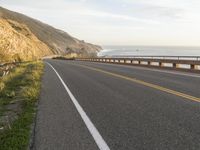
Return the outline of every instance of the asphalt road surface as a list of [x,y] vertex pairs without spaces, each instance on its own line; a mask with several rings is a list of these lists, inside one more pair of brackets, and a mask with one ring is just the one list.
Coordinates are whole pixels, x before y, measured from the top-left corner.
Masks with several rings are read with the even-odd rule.
[[98,149],[125,150],[200,150],[200,75],[173,71],[168,71],[129,66],[88,62],[57,60],[45,60],[45,72],[43,77],[41,94],[39,103],[37,116],[33,149],[40,150],[94,150]]

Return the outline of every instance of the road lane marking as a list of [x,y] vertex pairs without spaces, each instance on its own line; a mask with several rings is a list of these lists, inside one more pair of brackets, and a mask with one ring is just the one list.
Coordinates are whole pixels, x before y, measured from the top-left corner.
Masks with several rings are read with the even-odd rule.
[[[186,73],[184,72],[169,70],[161,70],[154,68],[146,68],[146,66],[136,66],[132,65],[134,66],[119,64],[104,63],[100,62],[93,62],[93,63],[106,65],[115,66],[115,68],[118,64],[118,66],[120,65],[122,67],[135,69],[140,70],[146,71],[145,70],[153,72],[159,72],[164,73],[177,75],[182,76],[186,76],[191,77],[200,78],[200,76],[196,74],[193,73],[193,74]],[[166,67],[165,69],[167,69]]]
[[147,87],[153,88],[161,91],[175,95],[186,99],[198,102],[200,102],[200,98],[196,97],[183,93],[173,90],[167,88],[154,84],[150,83],[140,80],[126,76],[111,72],[96,68],[83,65],[77,64],[72,64],[74,65],[89,69],[95,71],[110,75],[116,77],[130,81],[136,83],[143,85]]
[[46,62],[53,70],[55,72],[57,76],[60,80],[64,87],[71,99],[76,108],[85,124],[93,138],[94,138],[95,141],[100,150],[110,150],[110,149],[98,131],[85,112],[76,99],[72,93],[59,74],[56,70],[50,63]]

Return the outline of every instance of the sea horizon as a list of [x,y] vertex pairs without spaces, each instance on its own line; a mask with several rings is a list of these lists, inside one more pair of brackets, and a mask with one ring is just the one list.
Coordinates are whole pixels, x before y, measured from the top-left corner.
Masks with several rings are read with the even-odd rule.
[[150,46],[144,45],[146,46],[138,45],[106,45],[102,46],[103,50],[98,53],[98,56],[121,56],[125,55],[127,56],[132,55],[136,55],[136,56],[140,55],[161,56],[200,56],[200,46]]

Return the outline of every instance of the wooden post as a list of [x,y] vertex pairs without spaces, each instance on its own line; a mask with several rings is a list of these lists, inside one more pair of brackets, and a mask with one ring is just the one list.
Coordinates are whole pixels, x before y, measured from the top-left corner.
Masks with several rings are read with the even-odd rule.
[[159,66],[162,67],[164,67],[164,63],[160,62],[159,61]]
[[176,68],[177,66],[177,64],[175,63],[173,63],[173,68]]
[[162,62],[159,62],[159,67],[162,67]]
[[191,64],[190,67],[190,69],[195,69],[195,65],[193,64]]

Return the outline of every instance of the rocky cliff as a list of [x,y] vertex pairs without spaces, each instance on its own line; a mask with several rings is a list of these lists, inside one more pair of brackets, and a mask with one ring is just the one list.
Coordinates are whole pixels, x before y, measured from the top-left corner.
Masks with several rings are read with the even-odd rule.
[[71,36],[67,33],[39,21],[31,18],[22,14],[8,10],[4,8],[0,7],[0,61],[27,60],[31,60],[54,54],[59,54],[63,55],[68,54],[75,53],[82,56],[92,56],[96,54],[102,48],[99,46],[87,43],[82,40],[79,40]]

